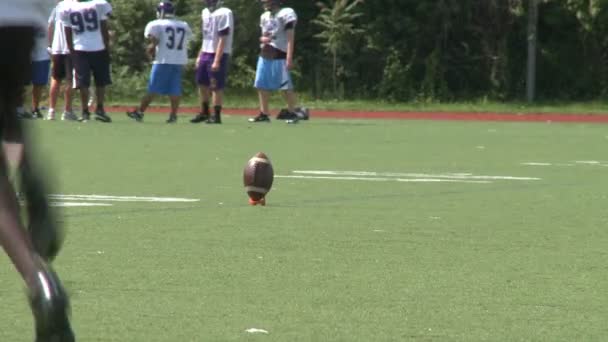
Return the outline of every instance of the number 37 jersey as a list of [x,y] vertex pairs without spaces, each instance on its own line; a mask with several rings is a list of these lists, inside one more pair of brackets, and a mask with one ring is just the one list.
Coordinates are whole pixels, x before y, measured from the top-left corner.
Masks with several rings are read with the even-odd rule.
[[66,3],[59,14],[60,19],[64,26],[72,29],[73,42],[75,51],[101,51],[107,48],[104,43],[101,28],[101,21],[107,21],[112,12],[112,7],[106,0],[94,0],[83,2],[72,2]]
[[154,64],[172,64],[183,65],[187,64],[188,58],[187,53],[189,41],[192,37],[192,30],[186,22],[180,20],[169,18],[171,19],[159,19],[149,22],[146,27],[144,34],[146,38],[150,37],[154,37],[158,42],[156,49]]

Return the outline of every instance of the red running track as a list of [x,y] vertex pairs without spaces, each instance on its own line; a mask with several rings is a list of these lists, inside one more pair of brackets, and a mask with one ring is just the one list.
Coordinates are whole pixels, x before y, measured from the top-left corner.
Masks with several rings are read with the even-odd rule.
[[[596,114],[574,114],[532,113],[520,114],[504,113],[460,112],[408,112],[386,111],[339,111],[317,110],[311,109],[311,119],[320,118],[351,119],[392,119],[415,120],[440,120],[463,121],[493,121],[516,122],[560,122],[583,123],[608,123],[608,115]],[[224,113],[232,115],[238,115],[253,116],[259,112],[253,109],[224,109]],[[132,108],[130,107],[109,107],[105,110],[111,112],[123,113]],[[167,113],[169,108],[163,107],[150,107],[147,112],[156,113]],[[198,108],[181,108],[180,113],[194,113],[198,112]]]

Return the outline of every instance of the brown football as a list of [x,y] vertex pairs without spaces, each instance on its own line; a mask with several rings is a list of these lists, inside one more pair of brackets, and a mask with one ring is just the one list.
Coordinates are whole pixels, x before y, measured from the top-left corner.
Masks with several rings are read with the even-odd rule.
[[250,159],[249,160],[246,165],[243,172],[243,180],[246,192],[252,201],[259,201],[265,198],[266,194],[270,191],[273,183],[274,174],[273,167],[267,155],[263,152],[259,152]]

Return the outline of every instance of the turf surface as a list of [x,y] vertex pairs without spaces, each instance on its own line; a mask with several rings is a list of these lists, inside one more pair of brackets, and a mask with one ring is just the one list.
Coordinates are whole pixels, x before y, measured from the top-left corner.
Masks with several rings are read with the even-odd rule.
[[[606,289],[608,285],[607,259],[606,172],[608,168],[606,126],[587,124],[501,123],[318,119],[292,126],[280,123],[249,125],[242,116],[226,117],[222,126],[190,125],[184,116],[177,125],[165,125],[164,116],[148,115],[142,125],[131,122],[120,112],[109,126],[100,123],[32,122],[41,157],[49,163],[57,194],[175,197],[201,200],[177,203],[94,201],[112,206],[62,208],[63,218],[70,234],[56,265],[72,296],[74,326],[80,341],[519,341],[608,340]],[[5,255],[0,255],[0,341],[32,341],[31,320],[20,281]],[[272,159],[277,177],[266,207],[249,207],[242,186],[242,168],[249,157],[262,150]],[[250,328],[263,329],[269,333],[247,333]]]

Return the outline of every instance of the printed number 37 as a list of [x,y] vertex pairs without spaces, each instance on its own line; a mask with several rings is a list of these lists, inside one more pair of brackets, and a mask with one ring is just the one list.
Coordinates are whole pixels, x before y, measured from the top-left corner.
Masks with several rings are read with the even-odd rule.
[[166,27],[165,31],[168,35],[168,40],[166,44],[167,48],[172,49],[182,50],[185,36],[185,28]]

